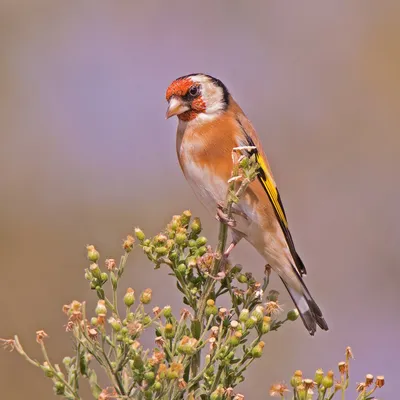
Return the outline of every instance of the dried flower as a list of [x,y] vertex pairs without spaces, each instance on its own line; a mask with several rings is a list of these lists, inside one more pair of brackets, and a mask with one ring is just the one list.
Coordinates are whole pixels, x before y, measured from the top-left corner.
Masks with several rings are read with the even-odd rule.
[[182,378],[181,377],[178,381],[178,387],[180,390],[184,390],[187,386],[187,385],[186,381]]
[[150,364],[155,365],[157,365],[161,363],[165,358],[165,353],[157,349],[154,349],[153,355],[152,356],[150,360],[149,359]]
[[160,307],[157,306],[152,309],[153,313],[156,317],[160,316],[161,312],[162,311]]
[[338,364],[338,368],[341,375],[342,373],[342,375],[346,373],[348,369],[347,366],[346,362],[339,362]]
[[165,342],[164,338],[162,336],[158,336],[155,338],[155,342],[157,346],[162,348],[164,346]]
[[360,393],[361,392],[365,391],[366,387],[365,383],[363,382],[359,383],[358,382],[356,389],[356,391]]
[[36,331],[36,342],[40,344],[43,344],[43,339],[47,338],[48,336],[45,332],[44,330],[38,330],[40,331]]
[[142,304],[149,304],[151,302],[152,296],[152,289],[148,288],[143,291],[140,297],[140,300]]
[[113,271],[117,268],[115,259],[106,259],[105,262],[106,269],[109,271]]
[[283,310],[279,303],[276,301],[268,301],[265,305],[266,313],[272,315],[270,316],[275,316],[281,313]]
[[11,353],[15,348],[15,340],[11,339],[4,339],[0,338],[0,342],[2,347],[5,349],[9,350]]
[[181,310],[180,315],[183,320],[185,320],[190,317],[191,317],[191,315],[190,311],[184,308],[182,309]]
[[133,248],[133,245],[135,241],[134,237],[132,235],[128,235],[124,241],[123,243],[123,247],[126,252],[130,252]]
[[88,327],[88,332],[87,330],[89,338],[93,340],[97,340],[98,333],[96,329],[94,328],[92,328]]
[[277,383],[272,385],[269,392],[270,396],[275,397],[283,397],[286,392],[288,392],[288,390],[287,386],[283,383]]
[[305,379],[304,378],[303,383],[304,385],[307,392],[310,388],[311,390],[314,386],[314,383],[312,379],[307,379],[309,378]]
[[373,383],[374,377],[372,374],[367,374],[365,378],[365,384],[367,387],[371,385]]
[[133,321],[127,324],[127,326],[128,332],[130,336],[135,336],[141,333],[143,329],[143,324],[137,321]]
[[98,400],[110,400],[119,398],[117,393],[113,387],[108,387],[104,389],[103,389],[98,398]]
[[346,357],[346,358],[347,363],[349,359],[354,359],[354,355],[353,355],[351,347],[348,346],[346,349],[345,353]]
[[384,376],[377,376],[376,379],[376,386],[379,388],[383,387],[385,383],[385,381]]

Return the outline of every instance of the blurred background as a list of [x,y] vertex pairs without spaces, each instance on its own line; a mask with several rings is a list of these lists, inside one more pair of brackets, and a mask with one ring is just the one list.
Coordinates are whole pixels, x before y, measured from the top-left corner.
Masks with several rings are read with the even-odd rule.
[[[310,337],[300,321],[285,326],[279,333],[268,336],[266,355],[253,365],[240,389],[250,399],[267,399],[270,385],[279,379],[289,381],[294,370],[299,368],[312,377],[316,368],[336,369],[347,345],[352,346],[356,358],[352,365],[352,385],[364,380],[365,373],[384,374],[388,383],[378,394],[379,398],[394,399],[399,370],[399,286],[400,193],[397,174],[400,168],[400,1],[331,2],[221,1],[73,2],[1,0],[0,11],[0,257],[1,261],[0,298],[1,309],[0,338],[18,333],[25,348],[33,357],[41,357],[34,332],[42,328],[51,336],[47,343],[55,363],[70,351],[71,342],[63,327],[66,322],[61,310],[63,304],[90,298],[89,307],[96,303],[83,276],[86,243],[96,244],[103,258],[120,258],[122,238],[138,225],[149,235],[157,234],[173,216],[187,208],[203,219],[204,232],[214,244],[218,224],[200,205],[183,178],[175,154],[176,120],[165,120],[165,89],[175,77],[194,72],[205,72],[222,79],[259,131],[279,186],[295,242],[309,272],[306,282],[323,310],[331,330]],[[4,399],[53,399],[51,383],[16,353],[0,353],[0,380]],[[181,307],[180,298],[166,269],[155,271],[137,248],[130,260],[125,283],[138,291],[151,286],[154,291],[154,304]],[[261,280],[264,262],[251,247],[242,242],[233,255],[233,261],[242,263]],[[284,292],[281,282],[275,277],[272,286]],[[282,300],[288,309],[293,306],[285,293]]]

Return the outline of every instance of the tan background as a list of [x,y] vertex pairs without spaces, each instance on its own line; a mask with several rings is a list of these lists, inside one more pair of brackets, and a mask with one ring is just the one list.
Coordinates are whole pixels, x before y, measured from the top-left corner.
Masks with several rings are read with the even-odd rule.
[[[165,89],[175,77],[201,70],[221,78],[253,121],[261,137],[276,175],[297,246],[308,268],[307,283],[324,310],[331,329],[311,339],[299,321],[268,337],[266,356],[252,367],[241,389],[249,399],[265,399],[271,382],[288,378],[297,367],[312,375],[317,367],[330,368],[343,358],[344,347],[351,344],[356,356],[352,369],[353,387],[367,372],[386,375],[388,384],[377,397],[388,399],[398,398],[400,309],[399,201],[400,137],[400,1],[317,2],[237,1],[60,2],[56,1],[2,1],[0,8],[0,239],[1,264],[0,295],[1,312],[0,337],[8,337],[17,332],[30,354],[41,356],[33,338],[36,329],[45,329],[51,337],[48,344],[56,362],[69,351],[70,340],[63,330],[62,304],[91,295],[83,278],[85,243],[96,243],[104,257],[119,256],[120,239],[138,224],[151,235],[157,233],[173,215],[187,208],[204,218],[205,232],[214,241],[216,223],[195,199],[180,173],[175,154],[175,121],[165,121]],[[0,354],[1,397],[13,399],[53,399],[50,382],[42,378],[42,373],[22,360],[17,354]],[[137,249],[128,267],[129,283],[138,290],[151,286],[155,291],[155,304],[180,306],[179,297],[165,270],[154,271]],[[234,255],[261,279],[262,259],[248,246],[242,243]],[[275,287],[282,289],[280,282],[274,279]],[[284,304],[291,304],[285,294]]]

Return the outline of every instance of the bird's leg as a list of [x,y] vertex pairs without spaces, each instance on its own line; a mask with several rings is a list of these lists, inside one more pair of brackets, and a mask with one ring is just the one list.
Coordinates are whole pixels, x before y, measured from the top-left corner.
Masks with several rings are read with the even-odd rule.
[[228,257],[231,251],[235,248],[237,244],[240,240],[242,238],[238,238],[240,239],[232,240],[232,241],[228,247],[225,251],[223,255],[224,255],[225,258],[229,258]]

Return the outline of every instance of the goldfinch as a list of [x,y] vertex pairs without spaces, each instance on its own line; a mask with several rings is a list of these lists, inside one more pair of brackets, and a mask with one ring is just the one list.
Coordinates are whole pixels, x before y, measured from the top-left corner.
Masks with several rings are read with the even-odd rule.
[[225,200],[233,165],[232,152],[234,147],[252,146],[256,148],[250,151],[256,156],[260,169],[257,179],[250,184],[246,192],[234,209],[235,223],[230,224],[232,243],[229,247],[227,253],[243,238],[250,242],[282,280],[298,310],[305,326],[310,334],[314,334],[318,326],[324,330],[329,329],[320,309],[303,282],[302,276],[306,273],[306,269],[295,248],[278,190],[256,131],[242,110],[233,98],[226,87],[220,80],[205,74],[197,73],[180,77],[171,83],[166,92],[166,99],[168,103],[166,118],[177,115],[178,121],[176,148],[179,162],[185,177],[197,196],[210,212],[214,213]]

